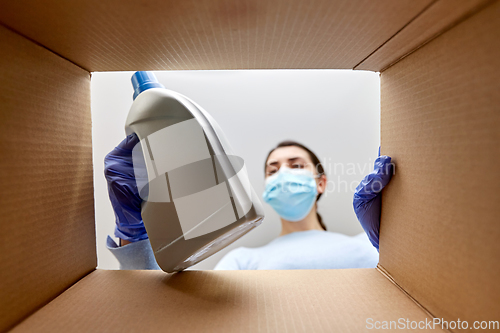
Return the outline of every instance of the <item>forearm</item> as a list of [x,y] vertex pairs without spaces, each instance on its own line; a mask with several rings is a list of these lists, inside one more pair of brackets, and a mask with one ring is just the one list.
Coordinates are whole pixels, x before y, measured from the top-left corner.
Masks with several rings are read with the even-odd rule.
[[119,238],[119,246],[123,246],[131,243],[133,242],[126,240]]

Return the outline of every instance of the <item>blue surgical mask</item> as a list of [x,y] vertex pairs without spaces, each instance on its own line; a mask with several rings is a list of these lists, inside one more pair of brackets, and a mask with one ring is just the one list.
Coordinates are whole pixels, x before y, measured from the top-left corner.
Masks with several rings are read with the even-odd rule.
[[317,187],[314,175],[309,170],[301,169],[293,169],[283,166],[280,170],[266,179],[265,186],[265,190],[262,197],[265,202],[271,205],[276,212],[285,220],[297,222],[305,218],[312,208],[316,200],[317,192]]

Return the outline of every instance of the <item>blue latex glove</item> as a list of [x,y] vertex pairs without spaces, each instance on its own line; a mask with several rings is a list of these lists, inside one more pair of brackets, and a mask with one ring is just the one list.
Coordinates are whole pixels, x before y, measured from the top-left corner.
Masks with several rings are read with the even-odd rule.
[[354,194],[353,203],[355,213],[357,217],[373,246],[379,251],[379,235],[380,225],[381,203],[381,191],[389,182],[393,173],[393,166],[391,162],[391,157],[385,155],[381,156],[379,147],[379,156],[375,161],[373,171],[365,177],[357,187]]
[[115,236],[124,240],[132,242],[143,240],[148,238],[144,224],[141,215],[141,206],[142,200],[138,192],[134,171],[132,159],[132,150],[139,141],[136,133],[128,136],[114,149],[104,158],[105,168],[105,176],[107,180],[109,196],[115,213],[116,221]]

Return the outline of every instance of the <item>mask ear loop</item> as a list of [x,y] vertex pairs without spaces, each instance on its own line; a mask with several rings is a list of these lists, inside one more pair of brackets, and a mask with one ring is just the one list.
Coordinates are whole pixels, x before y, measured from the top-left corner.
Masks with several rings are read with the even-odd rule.
[[325,175],[324,171],[323,173],[318,173],[317,175],[313,176],[315,179],[320,179],[321,177],[321,176]]
[[324,171],[323,173],[318,173],[317,175],[313,175],[314,178],[319,178],[324,175],[325,175]]

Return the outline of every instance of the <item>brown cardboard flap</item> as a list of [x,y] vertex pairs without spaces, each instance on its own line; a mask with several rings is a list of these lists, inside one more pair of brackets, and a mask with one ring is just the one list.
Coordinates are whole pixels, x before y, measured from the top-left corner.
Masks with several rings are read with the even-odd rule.
[[0,184],[0,263],[0,331],[7,329],[55,297],[83,276],[95,268],[96,260],[92,172],[90,96],[90,80],[89,73],[22,37],[0,26]]
[[358,70],[366,70],[381,71],[397,61],[447,29],[452,26],[458,21],[487,4],[492,2],[492,0],[440,0],[435,2],[425,11],[403,29],[355,68]]
[[349,270],[241,271],[189,271],[170,275],[157,271],[113,271],[97,270],[77,283],[67,291],[15,328],[13,332],[78,332],[128,331],[133,332],[358,332],[366,330],[368,317],[379,321],[397,321],[401,318],[417,321],[432,321],[421,309],[375,269],[353,269]]
[[288,0],[270,1],[266,0],[230,1],[223,0],[201,1],[194,0],[172,1],[158,0],[154,1],[94,0],[83,1],[39,0],[3,1],[0,13],[0,21],[89,71],[210,69],[264,69],[289,68],[293,69],[352,68],[364,59],[421,12],[433,0],[399,0],[395,1],[351,0]]
[[471,323],[476,320],[499,320],[500,308],[500,207],[499,202],[500,174],[500,85],[499,80],[500,56],[500,2],[496,2],[455,27],[388,69],[381,74],[381,137],[382,153],[392,156],[397,167],[395,176],[383,193],[381,228],[380,263],[395,281],[434,315],[449,320],[467,320]]

